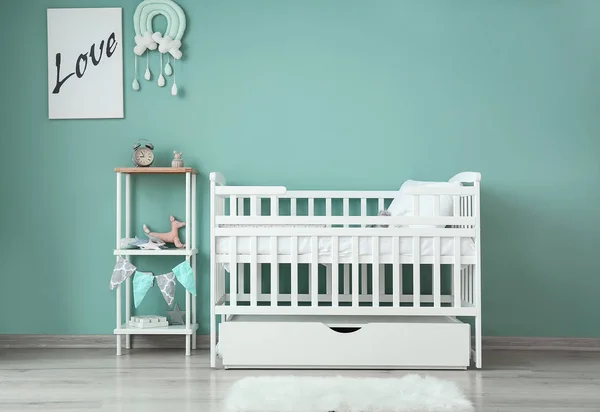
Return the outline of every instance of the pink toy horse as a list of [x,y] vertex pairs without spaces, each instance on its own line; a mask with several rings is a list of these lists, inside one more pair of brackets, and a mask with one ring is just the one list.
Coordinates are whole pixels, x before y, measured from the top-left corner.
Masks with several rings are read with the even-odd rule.
[[178,233],[178,229],[186,225],[186,223],[178,221],[172,216],[170,216],[171,226],[171,231],[162,233],[151,232],[147,225],[143,224],[144,231],[148,236],[158,238],[166,243],[172,243],[178,248],[183,248],[186,246],[180,240]]

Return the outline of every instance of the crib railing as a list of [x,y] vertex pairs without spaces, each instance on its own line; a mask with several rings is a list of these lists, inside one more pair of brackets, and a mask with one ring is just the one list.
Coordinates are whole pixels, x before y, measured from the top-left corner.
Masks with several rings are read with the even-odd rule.
[[[407,194],[433,197],[433,216],[419,216],[420,196],[413,196],[414,216],[380,216],[396,195],[397,191],[287,191],[285,187],[226,186],[223,177],[214,173],[211,177],[211,262],[213,273],[211,293],[219,314],[250,313],[299,313],[314,314],[347,313],[349,308],[357,313],[398,314],[429,314],[474,315],[479,299],[479,182],[475,180],[472,185],[440,188],[416,187],[407,190]],[[450,216],[440,215],[440,199],[443,195],[453,198],[453,210]],[[464,238],[474,239],[475,253],[471,256],[464,256],[461,252]],[[217,253],[217,242],[223,238],[229,239],[228,250]],[[339,254],[341,239],[350,240],[350,253]],[[242,254],[238,249],[238,239],[249,240],[249,250]],[[400,245],[412,241],[412,254],[400,254]],[[442,254],[442,242],[450,238],[452,254]],[[432,253],[421,254],[422,240],[430,242]],[[287,242],[290,253],[278,254],[279,242]],[[370,241],[370,253],[360,253],[361,241]],[[268,253],[261,254],[258,247],[260,241],[269,243]],[[299,242],[308,242],[309,247],[302,253],[298,252]],[[325,239],[330,246],[326,253],[320,250],[320,245]],[[387,251],[380,248],[386,242],[391,245]],[[437,227],[410,227],[414,225],[433,225]]]

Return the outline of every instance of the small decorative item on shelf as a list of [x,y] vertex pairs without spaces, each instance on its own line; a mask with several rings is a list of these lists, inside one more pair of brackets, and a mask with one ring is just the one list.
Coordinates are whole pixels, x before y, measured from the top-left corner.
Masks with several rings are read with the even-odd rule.
[[180,168],[184,167],[184,163],[181,157],[182,157],[182,153],[180,152],[174,151],[174,158],[172,161],[171,166],[174,168]]
[[162,316],[150,315],[143,316],[131,316],[131,320],[129,321],[129,325],[134,327],[141,328],[145,328],[164,327],[168,326],[168,322],[166,317]]
[[173,325],[180,324],[184,324],[184,318],[186,315],[186,311],[181,311],[177,303],[176,303],[173,311],[167,311],[171,319],[171,324]]
[[[154,160],[154,155],[153,151],[155,146],[146,139],[139,139],[133,147],[132,160],[135,166],[140,167],[147,167],[151,166]],[[141,145],[141,141],[145,141],[147,143],[145,145]]]
[[158,250],[162,249],[166,247],[164,242],[158,238],[149,237],[148,240],[145,240],[136,237],[132,238],[125,238],[121,239],[120,244],[120,249],[132,249],[138,247],[143,250]]
[[144,224],[143,228],[145,233],[152,238],[157,238],[164,242],[168,243],[172,243],[178,248],[184,248],[185,244],[182,243],[178,234],[178,230],[186,225],[186,223],[178,221],[173,217],[175,216],[170,216],[171,226],[170,232],[165,232],[161,233],[155,232],[150,231],[149,227]]

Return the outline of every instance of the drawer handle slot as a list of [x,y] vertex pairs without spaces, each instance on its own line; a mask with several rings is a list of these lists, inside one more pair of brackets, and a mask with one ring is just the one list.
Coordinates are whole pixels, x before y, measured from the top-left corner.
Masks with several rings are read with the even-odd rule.
[[361,329],[361,327],[329,327],[331,330],[340,333],[352,333],[357,331]]

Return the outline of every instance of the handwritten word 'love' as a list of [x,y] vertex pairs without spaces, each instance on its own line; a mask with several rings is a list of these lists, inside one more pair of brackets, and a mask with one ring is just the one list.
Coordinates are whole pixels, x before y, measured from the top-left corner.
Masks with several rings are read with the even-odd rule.
[[[75,63],[75,70],[62,79],[60,77],[62,58],[61,53],[57,53],[55,62],[57,70],[56,83],[52,94],[58,94],[65,82],[75,75],[79,78],[83,77],[87,69],[88,63],[88,52],[79,55]],[[111,33],[106,42],[106,49],[104,51],[105,40],[101,41],[98,53],[96,50],[96,44],[94,43],[90,46],[89,56],[92,62],[93,66],[98,66],[102,58],[105,51],[107,58],[112,58],[118,44],[114,31],[113,33]]]

